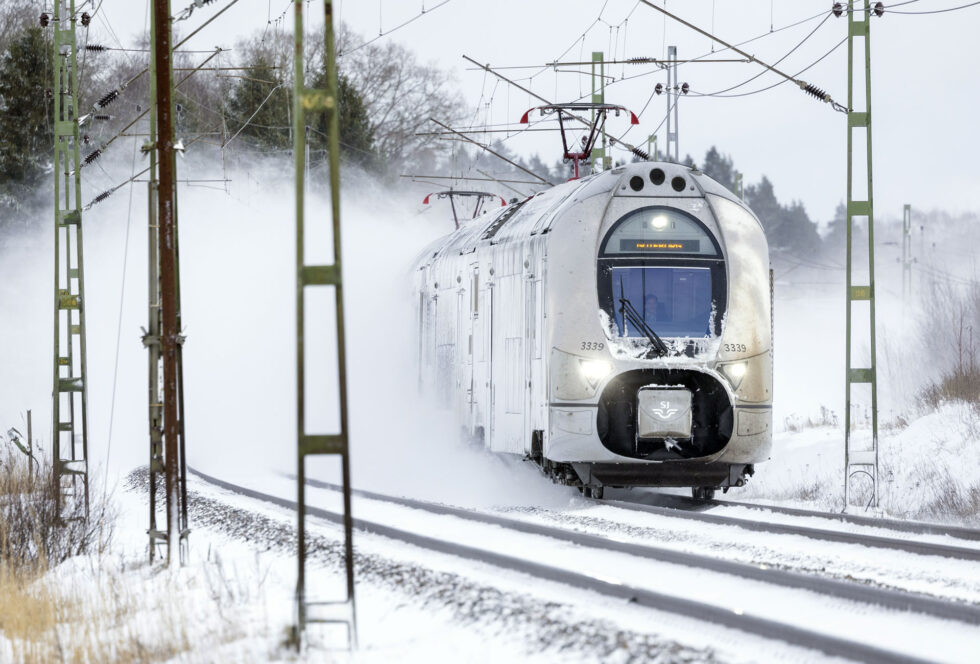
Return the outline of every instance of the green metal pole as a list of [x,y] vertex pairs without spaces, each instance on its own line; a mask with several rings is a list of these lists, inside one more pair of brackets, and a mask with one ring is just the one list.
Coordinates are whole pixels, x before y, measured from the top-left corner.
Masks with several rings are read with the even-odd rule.
[[[847,170],[846,291],[846,341],[845,346],[846,364],[845,387],[845,449],[844,510],[850,508],[850,482],[854,477],[865,476],[871,480],[872,494],[869,505],[876,508],[879,500],[878,481],[878,422],[876,368],[876,346],[873,196],[870,29],[871,11],[870,0],[863,0],[864,10],[855,9],[856,2],[848,8],[848,65]],[[869,384],[871,393],[871,449],[857,449],[853,447],[851,427],[852,384]],[[869,308],[870,362],[868,367],[854,367],[852,354],[853,304],[860,301],[867,301]],[[855,286],[853,276],[853,218],[867,217],[868,284]],[[864,130],[866,138],[866,154],[867,200],[854,199],[855,160],[862,158],[854,152],[854,133]],[[858,99],[855,94],[855,43],[856,39],[864,39],[864,111],[854,110]],[[860,15],[863,20],[854,20]]]
[[[340,139],[338,88],[332,6],[331,0],[324,0],[326,89],[309,89],[304,84],[303,15],[303,0],[294,0],[295,16],[294,53],[293,129],[296,200],[296,280],[297,338],[297,449],[298,561],[296,600],[297,604],[296,645],[300,644],[307,622],[343,622],[347,624],[351,649],[357,642],[354,574],[353,523],[351,510],[348,406],[344,309],[343,302],[340,219]],[[341,456],[344,513],[343,520],[345,543],[344,553],[347,597],[343,602],[311,602],[307,600],[305,582],[306,541],[305,524],[305,458],[309,455],[337,455]],[[335,296],[337,359],[339,385],[340,431],[336,434],[308,434],[305,425],[305,375],[304,300],[305,288],[310,287],[333,287]],[[306,265],[304,249],[305,152],[306,112],[321,111],[327,114],[327,140],[333,240],[333,265]],[[345,620],[311,618],[308,611],[312,605],[343,604],[349,610]]]
[[297,643],[306,627],[305,571],[306,550],[305,523],[305,457],[302,441],[305,430],[305,369],[304,336],[305,326],[303,269],[304,265],[305,181],[304,160],[301,148],[301,136],[305,133],[302,103],[302,94],[304,89],[303,16],[303,6],[301,0],[294,0],[295,23],[294,32],[293,149],[295,174],[296,242],[296,284],[297,384],[297,429],[299,438],[297,449],[298,560],[296,597],[297,605]]
[[[593,52],[591,64],[592,103],[605,104],[605,79],[604,70],[605,64],[603,52]],[[611,157],[608,153],[608,140],[604,132],[601,137],[601,147],[592,151],[592,170],[607,170],[611,168]],[[590,116],[594,125],[596,121],[596,113],[593,109]],[[599,168],[595,167],[598,162]]]
[[[54,5],[53,18],[54,119],[55,275],[52,433],[53,449],[53,474],[59,518],[65,505],[65,496],[72,496],[76,502],[81,488],[85,516],[89,513],[87,403],[87,362],[82,218],[77,49],[74,0],[57,0]],[[64,444],[63,434],[67,434],[67,451]]]

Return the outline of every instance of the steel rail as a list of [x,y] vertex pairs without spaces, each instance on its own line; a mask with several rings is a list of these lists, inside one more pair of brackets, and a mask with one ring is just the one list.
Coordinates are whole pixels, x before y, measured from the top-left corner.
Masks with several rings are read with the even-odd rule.
[[[687,567],[694,567],[789,588],[808,590],[821,594],[902,611],[911,611],[980,626],[980,605],[940,599],[920,594],[882,588],[760,565],[736,562],[644,544],[614,540],[604,537],[446,505],[354,489],[351,494],[367,499],[396,504],[406,507],[502,527],[514,531],[557,539],[581,546],[591,547]],[[334,484],[308,478],[306,485],[338,492],[341,488]]]
[[[714,624],[850,660],[872,663],[918,663],[926,661],[908,655],[845,639],[827,635],[747,613],[739,609],[730,609],[605,580],[528,560],[439,539],[362,519],[354,518],[354,524],[359,530],[444,554],[461,557],[599,594],[611,598],[624,600],[632,605],[675,614]],[[190,471],[210,484],[245,496],[293,510],[297,507],[295,502],[236,485],[205,474],[189,467]],[[319,508],[307,507],[308,513],[336,524],[342,523],[342,514]],[[461,510],[471,517],[475,514]]]
[[[888,519],[835,512],[828,512],[783,506],[724,500],[712,500],[706,503],[699,503],[685,497],[662,494],[656,498],[661,505],[680,509],[698,507],[738,507],[792,516],[820,518],[858,525],[914,534],[946,536],[971,541],[980,541],[980,530],[959,526],[917,521],[908,521],[896,519]],[[627,499],[622,502],[634,502]]]
[[832,530],[804,526],[766,522],[683,510],[676,508],[664,507],[628,502],[605,500],[604,504],[632,511],[641,511],[668,517],[687,519],[704,523],[742,528],[749,531],[802,536],[818,540],[867,546],[875,548],[901,551],[921,555],[928,555],[972,561],[980,561],[980,550],[941,544]]

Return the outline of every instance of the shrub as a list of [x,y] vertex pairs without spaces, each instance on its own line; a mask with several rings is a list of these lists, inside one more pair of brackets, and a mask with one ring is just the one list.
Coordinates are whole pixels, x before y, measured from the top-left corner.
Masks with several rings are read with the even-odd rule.
[[64,498],[64,504],[58,505],[57,494],[50,462],[38,461],[29,467],[27,458],[8,450],[0,455],[0,565],[15,569],[56,566],[70,557],[93,552],[100,553],[106,550],[111,539],[113,518],[108,502],[93,493],[90,509],[87,515],[80,480],[78,495]]

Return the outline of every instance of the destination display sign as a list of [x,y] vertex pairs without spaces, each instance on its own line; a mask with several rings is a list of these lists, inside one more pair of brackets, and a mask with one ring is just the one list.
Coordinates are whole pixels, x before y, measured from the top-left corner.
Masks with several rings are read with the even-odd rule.
[[700,253],[700,240],[696,239],[672,240],[630,239],[620,239],[620,252],[653,252],[686,253]]

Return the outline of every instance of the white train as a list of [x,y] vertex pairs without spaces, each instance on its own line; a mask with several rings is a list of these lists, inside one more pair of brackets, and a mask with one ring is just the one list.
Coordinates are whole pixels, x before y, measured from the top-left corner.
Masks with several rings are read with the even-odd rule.
[[469,434],[494,452],[522,455],[536,462],[553,480],[581,487],[587,496],[602,497],[603,486],[691,486],[696,498],[709,498],[717,487],[740,486],[770,454],[772,419],[772,294],[767,242],[759,220],[736,196],[700,172],[674,163],[636,163],[562,184],[475,220],[431,245],[418,260],[415,273],[418,313],[420,383],[459,415]]

